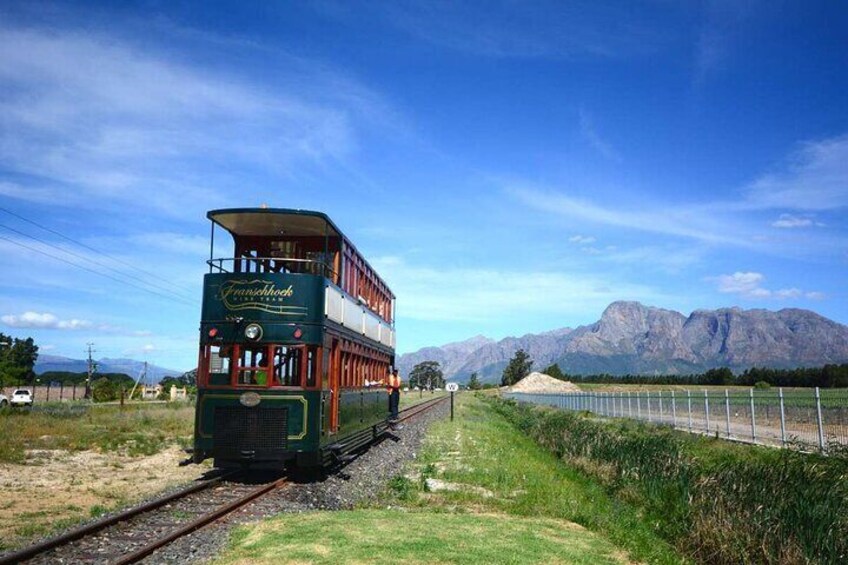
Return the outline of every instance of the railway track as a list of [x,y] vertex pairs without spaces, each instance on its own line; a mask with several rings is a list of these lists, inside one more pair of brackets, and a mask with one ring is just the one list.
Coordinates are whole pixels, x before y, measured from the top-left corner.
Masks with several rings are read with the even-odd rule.
[[[290,483],[285,477],[251,484],[239,473],[227,473],[203,481],[186,488],[75,529],[61,535],[11,553],[0,556],[0,565],[25,562],[36,563],[76,563],[122,565],[139,562],[170,543],[223,518]],[[442,397],[409,407],[400,412],[399,423],[411,419],[445,401],[448,397]],[[389,426],[369,432],[382,435]]]

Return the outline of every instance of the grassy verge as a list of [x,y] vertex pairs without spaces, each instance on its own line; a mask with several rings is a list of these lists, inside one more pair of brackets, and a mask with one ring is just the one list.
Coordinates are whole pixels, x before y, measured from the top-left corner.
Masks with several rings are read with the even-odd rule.
[[843,563],[848,555],[848,464],[846,457],[829,457],[726,443],[630,421],[600,421],[584,415],[517,405],[511,402],[492,400],[491,405],[518,429],[567,463],[599,481],[611,493],[644,509],[660,534],[699,561],[716,563]]
[[614,547],[601,538],[564,521],[542,518],[529,518],[509,521],[501,514],[452,514],[433,512],[402,512],[385,510],[363,510],[355,511],[285,515],[250,528],[241,528],[233,537],[234,549],[218,563],[306,563],[334,565],[340,563],[396,564],[447,563],[469,564],[492,563],[567,563],[600,565],[623,563]]
[[632,559],[662,563],[679,563],[683,560],[653,530],[635,509],[608,496],[602,487],[569,468],[531,440],[479,398],[467,393],[457,396],[456,420],[439,422],[431,427],[426,445],[411,477],[396,477],[391,483],[385,499],[353,512],[311,513],[281,517],[237,530],[221,563],[343,563],[628,563]]
[[116,451],[130,455],[150,455],[176,442],[188,445],[193,430],[194,408],[189,405],[128,405],[123,408],[113,405],[105,406],[99,405],[77,406],[59,404],[42,410],[5,410],[0,413],[0,426],[5,434],[0,445],[0,463],[23,463],[29,450],[56,450],[79,451],[83,450]]

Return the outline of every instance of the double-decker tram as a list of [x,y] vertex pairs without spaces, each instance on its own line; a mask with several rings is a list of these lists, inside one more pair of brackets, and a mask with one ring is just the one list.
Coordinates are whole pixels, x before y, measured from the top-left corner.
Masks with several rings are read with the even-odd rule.
[[[309,466],[325,464],[364,444],[385,429],[387,416],[387,393],[381,384],[395,361],[394,294],[335,225],[324,213],[286,209],[252,208],[213,210],[206,215],[212,222],[209,274],[205,274],[201,324],[193,462],[199,462],[212,456],[216,467],[278,468],[286,464]],[[232,236],[234,250],[232,258],[214,258],[215,236],[222,228]]]

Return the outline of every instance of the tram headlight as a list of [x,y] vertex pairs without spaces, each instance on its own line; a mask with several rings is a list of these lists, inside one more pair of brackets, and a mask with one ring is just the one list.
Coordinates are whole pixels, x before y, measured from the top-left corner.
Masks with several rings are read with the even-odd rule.
[[262,328],[259,324],[252,323],[247,326],[244,333],[246,338],[253,341],[259,340],[262,336],[263,332]]

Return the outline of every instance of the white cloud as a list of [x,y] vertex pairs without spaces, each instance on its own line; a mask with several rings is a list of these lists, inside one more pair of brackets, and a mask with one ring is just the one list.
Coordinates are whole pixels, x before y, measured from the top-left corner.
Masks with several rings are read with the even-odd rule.
[[434,268],[410,264],[393,257],[388,262],[379,257],[370,262],[381,274],[398,297],[399,313],[404,318],[433,321],[491,322],[511,316],[522,318],[540,314],[559,313],[566,316],[578,314],[582,317],[592,315],[606,307],[609,303],[622,297],[654,303],[669,298],[648,287],[594,276],[560,272],[500,270],[479,268]]
[[824,226],[811,211],[836,211],[848,206],[848,135],[803,144],[801,150],[790,156],[784,172],[766,175],[739,189],[738,199],[690,204],[683,202],[678,204],[623,190],[610,193],[606,201],[576,197],[567,187],[554,190],[517,179],[501,181],[505,191],[531,209],[565,217],[570,220],[697,240],[707,244],[718,244],[763,251],[784,255],[796,253],[820,253],[846,242],[833,234],[811,235],[794,241],[799,245],[792,245],[788,234],[778,241],[760,233],[762,220],[753,213],[777,209],[784,210],[771,226],[784,229]]
[[572,197],[560,192],[547,191],[521,183],[511,183],[505,190],[529,207],[537,210],[606,225],[695,239],[712,243],[728,243],[741,246],[751,246],[750,241],[737,236],[716,217],[703,214],[700,210],[658,204],[654,205],[644,203],[640,206],[628,206],[622,202],[610,207]]
[[339,18],[379,18],[421,40],[436,46],[481,56],[496,57],[571,57],[580,56],[615,57],[630,56],[651,52],[665,39],[661,29],[651,29],[646,19],[638,22],[632,10],[606,5],[592,9],[562,10],[558,3],[545,2],[493,3],[481,10],[472,2],[430,1],[388,2],[348,6],[344,3],[323,3],[324,13]]
[[716,277],[719,292],[726,293],[748,294],[757,290],[764,279],[763,274],[752,272],[737,272],[731,275],[721,275]]
[[583,244],[590,244],[596,242],[596,238],[592,236],[584,236],[580,234],[569,237],[568,241],[572,243]]
[[739,295],[744,298],[755,299],[766,299],[785,300],[805,297],[809,299],[824,299],[824,294],[820,292],[805,292],[797,287],[775,290],[771,290],[764,287],[765,277],[761,273],[753,272],[736,272],[729,275],[721,275],[708,279],[717,282],[717,290],[722,293]]
[[179,50],[159,51],[133,44],[133,39],[88,29],[83,33],[60,29],[19,28],[0,24],[0,166],[24,179],[0,184],[0,194],[36,202],[80,206],[102,206],[115,202],[177,215],[201,203],[207,208],[225,203],[234,181],[223,171],[243,167],[276,175],[289,175],[340,164],[356,150],[359,125],[365,124],[392,127],[398,124],[393,113],[379,97],[342,75],[281,53],[275,53],[273,81],[264,76],[255,80],[242,72],[187,64],[173,54]]
[[155,352],[159,352],[159,348],[152,344],[145,344],[144,346],[138,347],[129,348],[122,351],[121,354],[125,356],[147,355]]
[[598,133],[591,116],[586,111],[581,109],[579,116],[579,124],[581,136],[594,150],[607,159],[613,161],[621,161],[621,157],[614,147]]
[[774,227],[784,229],[801,228],[815,226],[822,227],[824,224],[815,220],[813,215],[798,216],[790,214],[780,214],[779,219],[774,221],[771,225]]
[[93,324],[86,320],[73,319],[67,320],[62,320],[51,313],[42,313],[27,311],[20,315],[5,315],[0,318],[7,326],[18,328],[54,329],[65,330],[79,330],[92,328]]
[[153,336],[152,332],[145,330],[131,330],[124,327],[106,323],[95,323],[91,321],[82,319],[61,319],[53,313],[44,312],[27,311],[19,315],[11,314],[3,315],[0,319],[4,324],[10,327],[27,329],[65,330],[69,331],[86,330],[112,336],[146,337]]
[[812,226],[814,222],[810,217],[799,217],[788,214],[781,214],[778,220],[774,221],[771,225],[774,227],[788,229],[806,227]]
[[748,186],[746,206],[764,209],[781,208],[795,210],[832,210],[848,207],[848,134],[818,141],[803,143],[795,153],[791,155],[783,171],[763,175]]

